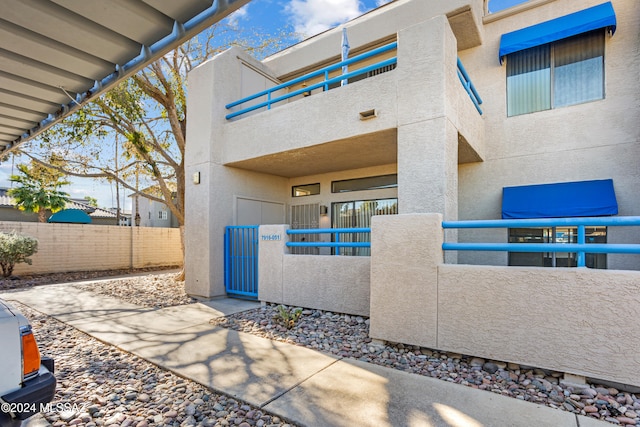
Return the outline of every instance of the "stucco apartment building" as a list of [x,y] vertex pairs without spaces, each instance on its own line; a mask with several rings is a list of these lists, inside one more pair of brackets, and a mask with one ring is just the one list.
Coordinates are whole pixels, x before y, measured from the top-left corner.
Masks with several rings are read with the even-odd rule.
[[[632,349],[640,348],[640,335],[606,325],[636,325],[640,306],[640,167],[640,86],[634,83],[640,69],[640,6],[636,0],[532,0],[491,15],[482,0],[396,0],[336,28],[304,41],[259,62],[237,49],[227,50],[189,74],[189,100],[185,237],[187,293],[208,297],[236,294],[274,303],[370,316],[370,337],[570,373],[569,381],[593,378],[640,387],[640,361]],[[534,242],[555,247],[574,242],[583,249],[572,252],[528,252]],[[469,251],[449,248],[469,242],[473,245],[520,244],[506,249]],[[461,221],[509,221],[498,228],[460,228]],[[347,229],[369,229],[322,235],[294,229]],[[583,247],[593,243],[616,251],[590,253]],[[339,235],[340,242],[357,241],[358,247],[330,247]],[[548,226],[531,226],[530,221],[547,221]]]
[[[223,294],[223,238],[225,225],[288,224],[293,228],[367,227],[373,214],[441,213],[445,221],[556,216],[640,215],[640,125],[640,86],[633,83],[640,67],[640,7],[635,0],[584,0],[535,0],[489,15],[484,1],[443,1],[397,0],[338,27],[299,43],[260,62],[233,48],[194,70],[189,77],[189,145],[186,155],[187,176],[195,181],[187,187],[188,210],[186,224],[188,291],[208,297]],[[448,252],[445,262],[465,264],[575,266],[574,254],[538,254],[495,252]],[[575,229],[516,229],[447,231],[448,240],[503,242],[575,241]],[[587,230],[587,242],[638,243],[639,232],[625,227],[594,227]],[[638,255],[598,255],[588,256],[587,267],[640,270]],[[339,81],[342,67],[313,73],[341,61],[342,28],[348,33],[349,58],[371,55],[348,66],[348,73],[369,67],[368,72]],[[457,61],[476,90],[466,91]],[[263,91],[287,82],[294,83],[268,94]],[[259,94],[241,104],[235,102]],[[323,247],[314,253],[328,253]]]

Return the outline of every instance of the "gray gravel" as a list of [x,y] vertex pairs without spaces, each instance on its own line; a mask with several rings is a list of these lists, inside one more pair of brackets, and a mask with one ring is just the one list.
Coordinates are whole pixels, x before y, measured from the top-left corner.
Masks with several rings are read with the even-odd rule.
[[169,426],[238,426],[242,427],[293,426],[275,416],[227,396],[215,393],[205,387],[164,370],[144,360],[99,341],[61,322],[18,303],[14,303],[31,322],[42,353],[55,359],[58,383],[53,405],[54,411],[42,415],[55,427],[68,426],[118,426],[122,427]]

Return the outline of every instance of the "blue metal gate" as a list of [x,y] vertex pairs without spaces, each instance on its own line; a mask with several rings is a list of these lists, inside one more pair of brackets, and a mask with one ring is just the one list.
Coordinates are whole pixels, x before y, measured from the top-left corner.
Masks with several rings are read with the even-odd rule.
[[225,284],[227,295],[253,299],[258,299],[258,225],[252,225],[250,226],[227,226],[225,232],[224,247],[225,253],[224,265],[225,277]]

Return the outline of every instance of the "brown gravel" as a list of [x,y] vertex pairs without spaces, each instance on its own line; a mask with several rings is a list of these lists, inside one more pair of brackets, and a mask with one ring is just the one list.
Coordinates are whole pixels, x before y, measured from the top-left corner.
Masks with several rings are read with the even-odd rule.
[[195,303],[196,299],[188,296],[185,291],[184,282],[175,280],[176,273],[164,273],[160,274],[153,274],[112,280],[102,281],[96,283],[84,285],[79,285],[79,288],[103,295],[120,299],[129,303],[149,308],[160,308]]
[[123,427],[186,426],[222,427],[232,426],[255,427],[295,427],[276,416],[228,396],[216,393],[205,387],[160,368],[142,359],[99,341],[63,323],[19,303],[12,303],[31,321],[41,352],[55,360],[57,384],[56,391],[51,407],[52,411],[42,414],[53,427],[77,426],[82,427],[116,426]]
[[120,270],[94,271],[57,273],[11,276],[8,278],[0,278],[0,291],[20,289],[43,285],[90,280],[108,277],[128,275],[139,273],[154,272],[172,269],[176,269],[178,267],[167,267],[157,268],[124,269]]
[[369,337],[369,319],[361,316],[355,316],[318,310],[304,309],[301,316],[292,328],[286,328],[278,314],[277,305],[269,304],[264,307],[210,320],[211,324],[325,352],[341,357],[354,359],[458,384],[586,416],[619,425],[640,426],[640,395],[619,390],[613,387],[595,383],[589,383],[580,387],[573,387],[561,383],[562,373],[511,363],[507,363],[398,343],[375,344]]
[[[212,324],[333,354],[342,357],[355,359],[463,385],[587,416],[620,425],[640,426],[640,394],[629,393],[606,385],[590,383],[580,388],[574,388],[560,383],[561,373],[463,355],[396,343],[374,344],[368,336],[369,320],[364,317],[308,309],[304,309],[298,322],[290,329],[278,321],[276,304],[264,307],[212,320]],[[197,301],[184,293],[184,283],[175,281],[175,273],[160,273],[105,281],[79,286],[90,291],[122,299],[127,302],[147,307],[164,307],[191,303]],[[234,407],[238,409],[238,402],[233,402]]]

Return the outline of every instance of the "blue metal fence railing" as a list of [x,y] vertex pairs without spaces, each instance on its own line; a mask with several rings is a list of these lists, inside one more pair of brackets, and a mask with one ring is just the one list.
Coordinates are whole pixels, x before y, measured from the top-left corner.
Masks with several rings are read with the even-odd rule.
[[[330,72],[377,55],[383,53],[397,49],[397,42],[388,44],[340,62],[309,73],[302,76],[244,98],[226,105],[225,108],[229,109],[264,96],[266,96],[267,100],[251,106],[231,113],[225,116],[227,120],[264,107],[268,109],[274,104],[322,87],[325,91],[329,90],[329,85],[354,77],[367,73],[371,71],[397,63],[397,56],[363,68],[333,78],[329,78]],[[308,86],[272,99],[273,93],[292,86],[323,75],[323,81]]]
[[479,114],[482,115],[483,113],[480,106],[483,102],[475,87],[462,63],[459,57],[457,60],[457,73],[460,80],[463,86],[468,94],[474,105]]
[[370,241],[340,241],[340,234],[349,233],[370,233],[372,228],[366,227],[361,228],[341,228],[319,229],[291,229],[287,230],[287,235],[300,234],[334,234],[334,242],[287,242],[286,247],[329,247],[336,248],[336,252],[335,255],[340,255],[340,248],[358,248],[370,248],[371,244]]
[[259,225],[251,226],[227,226],[225,230],[224,243],[224,270],[225,286],[227,294],[247,298],[256,299],[258,296],[258,235]]
[[585,267],[585,254],[590,253],[631,254],[640,254],[640,244],[612,244],[586,243],[585,234],[585,227],[590,226],[640,226],[640,216],[627,216],[625,217],[596,217],[560,218],[496,220],[462,221],[443,221],[442,226],[445,229],[512,228],[568,227],[577,227],[578,232],[577,243],[459,243],[445,242],[442,246],[442,250],[528,252],[577,252],[577,267]]
[[[307,93],[322,87],[325,92],[329,90],[330,85],[386,67],[397,64],[397,56],[329,79],[329,73],[347,66],[386,52],[397,49],[397,42],[393,42],[362,54],[312,72],[231,103],[224,106],[228,110],[259,98],[266,96],[267,100],[228,114],[224,117],[228,120],[265,107],[269,110],[273,104]],[[479,114],[483,114],[480,106],[483,102],[461,61],[457,57],[457,75]],[[276,92],[321,76],[322,81],[310,85],[274,98],[271,97]]]

